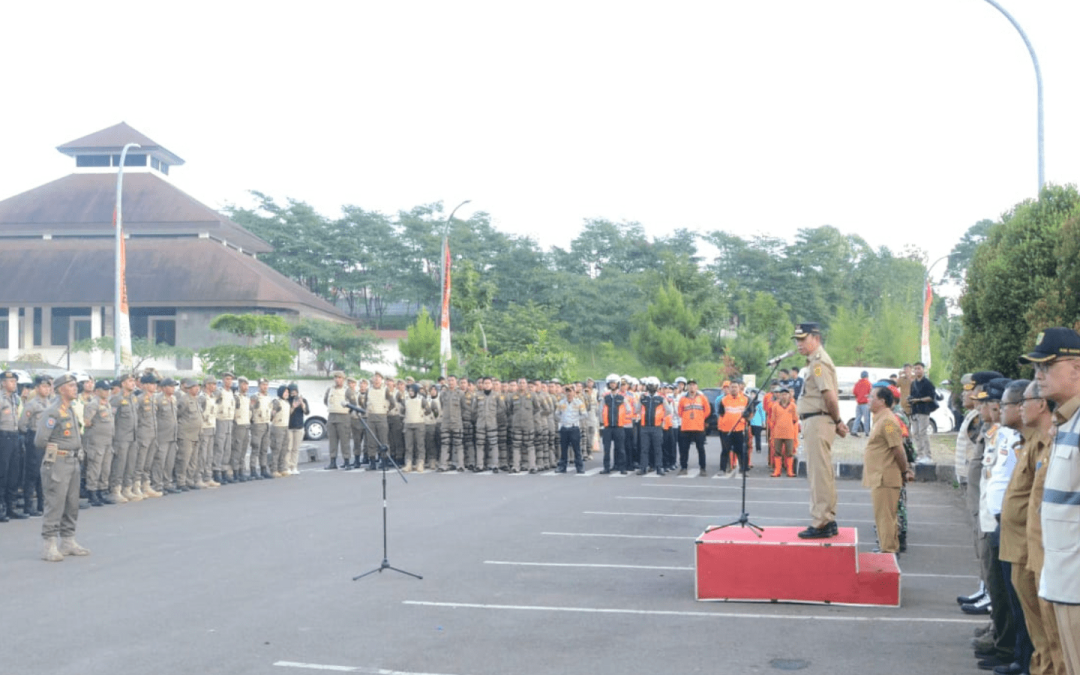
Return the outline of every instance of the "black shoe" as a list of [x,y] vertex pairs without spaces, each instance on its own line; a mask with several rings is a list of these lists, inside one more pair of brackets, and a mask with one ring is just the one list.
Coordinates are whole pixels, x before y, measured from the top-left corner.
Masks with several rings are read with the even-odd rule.
[[799,538],[806,539],[814,539],[827,538],[837,536],[838,530],[835,521],[820,528],[816,528],[811,526],[805,530],[798,533]]
[[990,597],[985,595],[982,598],[974,603],[960,605],[961,610],[966,614],[973,615],[985,615],[990,614],[991,608]]
[[620,475],[628,475],[628,471],[626,470],[621,470],[619,471]]
[[611,469],[609,469],[605,468],[599,472],[600,474],[605,475],[612,473]]
[[986,595],[985,589],[981,589],[977,592],[969,596],[958,596],[956,598],[958,605],[971,604],[976,603]]
[[663,469],[657,469],[656,473],[657,473],[658,476],[662,476],[666,474],[666,471]]
[[999,666],[994,668],[994,672],[998,675],[1020,675],[1025,672],[1023,666],[1016,661],[1005,666]]
[[274,478],[270,472],[267,467],[263,467],[261,471],[261,475],[264,480],[270,480]]
[[353,464],[348,461],[348,459],[346,459],[343,464],[341,468],[346,471],[353,470],[354,468]]
[[994,656],[989,658],[978,661],[977,665],[980,670],[994,670],[1000,666],[1009,666],[1013,662],[1011,657],[1003,659],[997,656]]
[[536,474],[538,470],[534,469],[529,469],[528,472],[530,474]]
[[337,466],[337,462],[336,457],[332,458],[331,459],[329,465],[325,467],[325,470],[333,470],[338,468]]
[[9,509],[9,518],[12,519],[19,520],[28,519],[29,517],[27,514],[13,509]]
[[638,474],[636,475],[642,476],[646,474],[648,472],[644,469],[639,469],[636,473]]
[[566,468],[556,468],[555,471],[555,473],[566,473]]
[[500,470],[498,467],[493,467],[491,471],[492,471],[493,474],[498,474]]

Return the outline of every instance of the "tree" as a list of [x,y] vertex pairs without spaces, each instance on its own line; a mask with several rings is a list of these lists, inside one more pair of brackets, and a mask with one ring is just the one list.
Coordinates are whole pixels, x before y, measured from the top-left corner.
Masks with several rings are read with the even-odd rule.
[[634,317],[636,327],[631,336],[631,342],[636,353],[645,365],[658,367],[663,377],[669,380],[678,371],[684,369],[692,361],[709,353],[708,339],[700,332],[700,314],[689,309],[685,305],[682,294],[670,281],[657,288],[647,308]]
[[199,356],[204,365],[204,371],[216,373],[227,371],[250,378],[267,377],[277,377],[287,373],[294,354],[286,338],[290,327],[284,319],[275,315],[246,314],[242,315],[221,314],[211,322],[210,327],[245,339],[245,345],[225,344],[205,348],[199,351]]
[[426,308],[422,308],[414,323],[407,328],[407,338],[399,342],[399,349],[402,355],[402,360],[399,364],[399,375],[410,375],[417,379],[422,379],[431,375],[437,371],[439,363],[440,334]]
[[371,331],[360,331],[353,325],[317,319],[305,319],[290,330],[291,336],[298,341],[299,345],[315,354],[318,367],[328,375],[334,370],[361,370],[364,363],[374,364],[383,362],[382,353],[378,346],[380,339]]
[[[150,342],[147,338],[135,337],[132,341],[133,371],[138,371],[146,361],[150,360],[191,357],[195,351],[189,348],[174,346],[162,343]],[[96,351],[110,353],[114,352],[115,346],[114,339],[110,336],[104,336],[99,338],[80,340],[73,343],[70,348],[71,353],[90,353]]]
[[965,280],[965,291],[960,301],[963,317],[963,333],[957,342],[954,375],[972,370],[995,369],[1010,377],[1019,376],[1017,357],[1033,344],[1037,333],[1052,323],[1070,325],[1079,318],[1069,307],[1070,298],[1074,309],[1079,288],[1067,288],[1062,279],[1076,281],[1076,258],[1058,259],[1077,250],[1075,225],[1070,222],[1080,214],[1080,195],[1075,186],[1046,185],[1036,201],[1027,200],[1017,205],[990,228],[985,241],[977,247]]

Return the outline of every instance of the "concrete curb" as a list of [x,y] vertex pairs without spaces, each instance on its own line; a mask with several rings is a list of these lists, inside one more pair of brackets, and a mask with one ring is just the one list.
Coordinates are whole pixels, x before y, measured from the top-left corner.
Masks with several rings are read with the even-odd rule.
[[[921,465],[915,465],[916,473],[916,482],[942,482],[951,483],[955,482],[955,467],[946,465],[925,464]],[[834,464],[837,478],[848,480],[862,480],[863,468],[862,463],[840,462]],[[807,465],[805,461],[800,460],[797,474],[801,477],[807,477]]]

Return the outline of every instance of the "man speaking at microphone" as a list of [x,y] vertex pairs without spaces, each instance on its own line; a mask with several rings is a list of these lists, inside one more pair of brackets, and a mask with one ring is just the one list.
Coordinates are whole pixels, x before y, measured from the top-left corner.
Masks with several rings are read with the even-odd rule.
[[839,534],[835,520],[837,499],[831,456],[831,446],[836,436],[845,437],[849,431],[840,416],[835,366],[823,347],[820,326],[817,322],[800,323],[793,336],[800,354],[807,357],[807,373],[802,393],[798,401],[797,410],[802,426],[811,494],[811,525],[797,535],[804,539],[828,538]]

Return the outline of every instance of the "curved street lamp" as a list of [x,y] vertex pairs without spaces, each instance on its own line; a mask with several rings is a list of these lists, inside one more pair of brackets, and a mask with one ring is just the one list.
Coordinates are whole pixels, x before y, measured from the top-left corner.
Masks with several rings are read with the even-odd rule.
[[448,271],[448,239],[451,225],[455,212],[465,205],[471,203],[471,200],[464,200],[453,209],[447,219],[444,229],[440,282],[442,290],[442,300],[440,318],[440,330],[441,334],[440,345],[440,360],[441,364],[440,371],[444,378],[447,374],[447,363],[451,356],[449,325],[449,290],[446,285]]

